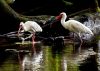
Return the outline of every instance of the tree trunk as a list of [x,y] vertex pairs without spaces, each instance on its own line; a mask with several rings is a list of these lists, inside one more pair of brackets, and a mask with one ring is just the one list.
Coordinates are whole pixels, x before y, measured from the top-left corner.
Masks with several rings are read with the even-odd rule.
[[[0,0],[0,5],[3,11],[8,14],[12,17],[16,19],[17,20],[23,21],[32,20],[44,23],[44,21],[47,21],[50,16],[46,15],[34,16],[25,16],[20,14],[15,11],[13,10],[15,9],[13,9],[9,6],[5,0]],[[42,21],[41,22],[41,20],[42,20]]]

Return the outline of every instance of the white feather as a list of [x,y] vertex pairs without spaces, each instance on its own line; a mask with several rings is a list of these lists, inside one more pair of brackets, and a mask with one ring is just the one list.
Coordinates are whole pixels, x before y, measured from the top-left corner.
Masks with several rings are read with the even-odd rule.
[[61,19],[61,23],[64,28],[76,33],[87,33],[93,35],[93,33],[90,29],[80,22],[75,20],[71,20],[65,21],[67,17],[66,13],[62,12],[61,14],[62,18]]

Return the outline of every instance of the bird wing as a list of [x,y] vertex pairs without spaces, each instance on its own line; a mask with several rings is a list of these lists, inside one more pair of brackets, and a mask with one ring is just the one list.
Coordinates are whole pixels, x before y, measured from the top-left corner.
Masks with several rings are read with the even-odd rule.
[[39,24],[33,21],[30,23],[30,27],[31,29],[30,30],[34,32],[42,32],[42,29]]
[[34,21],[27,21],[26,23],[25,21],[26,31],[32,32],[30,33],[35,32],[42,32],[42,27],[41,29],[40,25],[37,25],[39,24]]
[[73,32],[80,33],[85,33],[92,34],[93,36],[93,32],[86,26],[80,22],[74,20],[72,24],[71,22],[70,25],[71,27]]
[[70,22],[70,25],[71,31],[75,32],[79,32],[83,33],[84,32],[85,33],[87,29],[87,27],[81,23],[75,20],[72,20],[72,22]]

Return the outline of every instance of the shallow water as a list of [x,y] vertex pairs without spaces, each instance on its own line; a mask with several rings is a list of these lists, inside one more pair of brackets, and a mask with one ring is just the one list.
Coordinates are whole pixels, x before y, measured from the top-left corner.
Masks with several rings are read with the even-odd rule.
[[[91,50],[89,52],[89,48],[88,50],[84,50],[82,54],[84,55],[80,55],[75,52],[73,52],[73,45],[67,45],[63,47],[65,48],[61,47],[62,49],[54,51],[56,49],[58,49],[58,47],[47,46],[39,44],[37,44],[35,45],[36,51],[36,53],[32,53],[30,49],[29,50],[25,50],[9,49],[0,50],[0,71],[85,71],[89,70],[93,71],[97,71],[97,67],[96,64],[97,66],[95,55],[94,53],[92,56],[91,51],[92,53],[95,51]],[[30,48],[32,47],[30,46],[26,46]],[[88,70],[87,68],[88,66]]]

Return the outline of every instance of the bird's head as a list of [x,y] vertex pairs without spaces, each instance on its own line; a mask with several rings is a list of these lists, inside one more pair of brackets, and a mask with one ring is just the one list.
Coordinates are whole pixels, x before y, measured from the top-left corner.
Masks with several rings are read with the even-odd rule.
[[57,17],[56,15],[56,20],[61,20],[62,17],[67,17],[65,12],[61,12]]
[[59,15],[54,18],[54,21],[50,24],[50,28],[51,27],[55,25],[54,23],[58,22],[65,16],[66,18],[66,13],[65,12],[61,12]]

